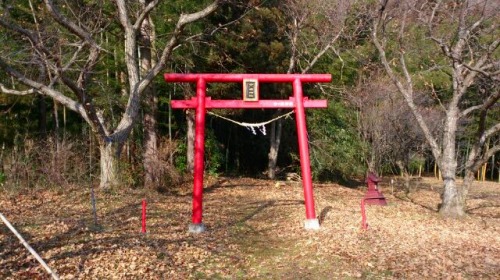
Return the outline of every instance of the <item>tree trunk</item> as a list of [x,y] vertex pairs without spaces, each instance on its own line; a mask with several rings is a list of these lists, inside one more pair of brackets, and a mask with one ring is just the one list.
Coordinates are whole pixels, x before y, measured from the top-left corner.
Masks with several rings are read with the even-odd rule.
[[59,166],[59,162],[58,160],[60,152],[60,141],[59,137],[60,133],[59,114],[58,109],[58,104],[55,100],[53,103],[54,107],[53,109],[54,121],[54,149],[51,155],[52,159],[51,166],[51,170],[52,174],[59,174],[58,170]]
[[466,171],[463,181],[463,185],[460,191],[461,191],[460,194],[463,201],[464,207],[466,204],[466,200],[468,193],[468,192],[472,186],[472,185],[474,181],[474,172],[468,171]]
[[463,185],[456,184],[457,161],[455,144],[456,146],[456,133],[458,118],[458,110],[457,106],[453,105],[448,108],[446,120],[444,126],[443,139],[442,144],[443,148],[442,157],[439,162],[439,165],[441,172],[444,185],[444,189],[442,195],[442,202],[439,211],[444,217],[460,217],[465,216],[465,197],[462,196],[462,191]]
[[147,90],[145,93],[147,94],[145,104],[147,108],[145,111],[144,116],[143,124],[144,128],[144,150],[143,155],[144,177],[144,186],[148,188],[156,188],[159,181],[159,171],[158,164],[159,160],[158,155],[158,144],[156,128],[156,110],[157,104],[155,96]]
[[189,173],[193,173],[194,171],[194,151],[195,129],[195,114],[194,110],[187,110],[186,112],[187,128],[187,139],[186,160],[186,169]]
[[[20,35],[20,49],[30,50],[24,60],[40,62],[40,71],[29,71],[34,65],[27,66],[12,60],[7,63],[4,59],[0,59],[0,69],[17,81],[26,85],[30,89],[23,91],[5,88],[2,83],[0,91],[10,94],[19,95],[41,93],[80,115],[91,127],[94,133],[100,136],[101,168],[101,187],[109,187],[117,182],[116,160],[122,147],[129,136],[138,118],[143,93],[158,74],[164,70],[174,50],[184,38],[183,30],[187,25],[211,15],[224,1],[214,0],[202,9],[189,14],[180,13],[174,29],[169,32],[163,50],[157,52],[157,63],[141,77],[137,58],[140,45],[138,41],[140,28],[145,27],[140,23],[148,21],[151,25],[151,38],[154,38],[154,26],[148,17],[160,1],[147,0],[133,1],[115,0],[113,6],[117,9],[112,12],[113,17],[102,16],[102,10],[96,11],[96,19],[100,24],[82,26],[81,19],[66,15],[71,12],[71,8],[52,1],[43,1],[45,8],[42,12],[57,28],[66,30],[58,42],[44,41],[49,37],[45,32],[48,28],[40,28],[34,16],[35,25],[32,29],[18,28],[22,22],[16,23],[16,17],[8,20],[0,16],[0,28],[9,30]],[[123,38],[123,45],[118,42],[117,47],[124,47],[123,53],[115,52],[116,66],[125,64],[127,72],[120,71],[117,79],[128,85],[121,87],[127,105],[121,108],[122,116],[118,123],[106,123],[100,113],[104,111],[96,106],[90,93],[95,93],[97,98],[99,91],[91,90],[91,85],[99,82],[99,73],[104,73],[103,68],[105,63],[103,54],[106,48],[98,44],[96,36],[107,30],[104,26],[114,23],[118,19],[122,28],[118,37]],[[42,70],[54,71],[46,74],[46,78],[39,78]],[[23,74],[36,72],[34,76]],[[102,91],[113,90],[113,86]],[[49,67],[55,63],[59,67]],[[140,4],[144,9],[137,9]],[[50,48],[45,45],[49,42]]]
[[39,129],[40,137],[41,138],[45,140],[47,135],[47,107],[44,96],[42,95],[37,95],[39,110],[39,114],[38,125]]
[[450,217],[454,218],[461,217],[465,216],[464,206],[463,208],[464,200],[460,194],[459,187],[454,179],[446,178],[444,176],[444,190],[442,194],[442,203],[439,210],[440,214],[446,217]]
[[[372,35],[372,40],[378,50],[383,65],[387,73],[405,99],[423,132],[441,172],[444,185],[444,190],[442,194],[442,203],[439,210],[443,216],[454,217],[460,217],[465,215],[466,198],[468,189],[476,172],[492,153],[480,154],[487,139],[500,131],[500,123],[487,129],[486,122],[489,110],[498,102],[500,95],[497,91],[485,89],[485,92],[491,92],[490,96],[478,95],[480,99],[484,100],[482,104],[470,106],[468,100],[465,96],[471,87],[483,88],[478,75],[493,77],[497,69],[492,68],[495,62],[493,54],[498,48],[500,41],[495,38],[491,41],[480,44],[474,38],[486,38],[496,26],[488,23],[489,16],[485,15],[486,8],[480,12],[472,6],[471,1],[464,1],[462,7],[450,13],[452,20],[448,21],[446,17],[436,16],[444,11],[448,11],[447,5],[437,0],[431,13],[426,15],[426,10],[419,11],[417,5],[397,11],[402,17],[395,19],[398,15],[392,12],[396,11],[389,7],[388,1],[381,1],[378,18],[373,22]],[[415,10],[419,16],[428,17],[427,26],[428,37],[442,50],[442,55],[447,60],[446,65],[451,68],[451,78],[453,93],[446,104],[439,102],[446,113],[445,122],[442,126],[442,141],[437,140],[427,125],[418,107],[413,98],[413,75],[407,67],[405,59],[405,38],[407,34],[404,27],[407,16],[412,14]],[[477,139],[466,164],[466,176],[462,185],[456,184],[457,156],[455,152],[457,133],[457,127],[463,123],[473,112],[479,112]],[[401,21],[398,39],[400,45],[399,60],[399,65],[394,67],[397,57],[386,58],[386,46],[394,43],[386,41],[386,34],[391,34],[394,30],[386,30],[392,26],[386,22],[390,19],[392,21]],[[439,30],[456,23],[456,27],[449,29],[449,33],[444,38]],[[381,41],[378,36],[379,30],[383,37]]]
[[491,180],[494,180],[494,176],[495,162],[495,154],[493,154],[491,158],[491,169],[490,176]]
[[404,180],[404,187],[406,195],[408,195],[412,193],[412,190],[410,182],[410,176],[405,164],[400,160],[397,160],[396,163],[400,171],[400,175]]
[[[144,138],[143,167],[144,165],[144,186],[148,188],[155,188],[160,187],[159,185],[160,170],[158,164],[159,162],[157,133],[156,129],[158,100],[154,86],[151,83],[144,91],[143,93],[145,97],[144,106],[144,116],[143,120]],[[141,26],[139,40],[142,46],[139,49],[140,57],[139,64],[140,62],[141,75],[144,75],[150,71],[155,63],[156,63],[153,58],[154,47],[153,45],[156,39],[153,22],[150,17],[146,17]],[[145,0],[142,5],[148,5],[151,1],[149,0]]]
[[[466,188],[465,183],[461,185],[457,184],[455,175],[456,171],[456,161],[448,159],[447,161],[446,158],[442,164],[442,175],[444,186],[443,192],[441,196],[442,202],[439,209],[439,213],[446,217],[450,217],[455,218],[462,217],[466,215],[465,211],[466,195]],[[471,179],[464,179],[464,182]],[[470,176],[469,173],[466,177]]]
[[377,170],[379,168],[379,164],[377,164],[377,158],[374,150],[370,151],[369,158],[367,161],[367,165],[368,169],[369,172],[378,173]]
[[109,189],[110,187],[118,185],[118,173],[116,156],[116,149],[112,143],[113,142],[106,142],[101,140],[99,141],[100,157],[100,167],[101,171],[100,178],[100,188],[105,189]]
[[281,140],[282,126],[282,119],[280,119],[272,123],[270,139],[270,151],[268,155],[268,178],[273,180],[276,176],[276,169],[278,157],[278,154]]

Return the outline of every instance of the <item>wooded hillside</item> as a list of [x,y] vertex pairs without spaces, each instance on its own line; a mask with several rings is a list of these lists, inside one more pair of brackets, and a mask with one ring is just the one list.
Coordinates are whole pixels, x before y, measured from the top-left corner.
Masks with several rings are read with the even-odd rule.
[[[191,177],[193,146],[193,110],[171,110],[171,99],[188,99],[194,96],[194,86],[186,83],[166,84],[160,75],[164,73],[328,73],[334,77],[332,83],[306,85],[303,91],[309,99],[328,99],[328,108],[307,110],[308,137],[314,180],[343,182],[366,174],[368,169],[379,174],[419,175],[426,172],[443,179],[444,191],[442,213],[447,216],[462,216],[468,191],[474,179],[499,181],[500,150],[499,61],[499,5],[494,1],[326,1],[322,0],[252,1],[122,1],[15,1],[1,0],[0,5],[1,52],[0,57],[0,137],[1,151],[0,182],[4,188],[39,188],[76,185],[85,186],[149,188],[166,191]],[[289,172],[300,173],[294,114],[265,125],[265,133],[255,133],[224,118],[237,122],[258,123],[276,118],[288,111],[263,109],[239,110],[220,109],[212,111],[222,118],[207,114],[205,168],[207,174],[282,178]],[[241,84],[210,84],[207,94],[214,99],[241,99]],[[262,99],[289,99],[292,87],[282,84],[261,84]],[[455,184],[456,179],[464,177],[463,183]]]

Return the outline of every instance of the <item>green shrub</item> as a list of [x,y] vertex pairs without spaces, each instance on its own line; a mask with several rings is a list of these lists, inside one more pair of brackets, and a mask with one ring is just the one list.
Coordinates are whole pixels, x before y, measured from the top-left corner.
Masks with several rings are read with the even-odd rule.
[[0,172],[0,185],[3,185],[6,180],[6,175],[2,172]]
[[[216,138],[212,130],[207,130],[205,134],[205,172],[211,175],[217,175],[224,163],[225,159],[224,151],[221,145]],[[177,145],[174,162],[176,168],[180,171],[186,171],[187,167],[187,144],[186,138]]]

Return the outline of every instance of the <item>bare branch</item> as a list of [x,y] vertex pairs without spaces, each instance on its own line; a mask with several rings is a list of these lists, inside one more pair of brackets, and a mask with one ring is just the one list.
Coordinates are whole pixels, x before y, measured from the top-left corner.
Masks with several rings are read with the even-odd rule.
[[10,75],[14,77],[22,83],[26,85],[31,87],[33,91],[49,96],[69,109],[79,113],[86,121],[89,121],[87,114],[82,105],[70,98],[65,96],[61,93],[40,83],[39,83],[28,78],[11,67],[2,59],[0,57],[0,67]]
[[429,38],[437,44],[441,49],[446,56],[451,57],[452,57],[452,54],[450,50],[450,46],[443,41],[442,39],[438,38],[433,35],[433,26],[435,17],[438,10],[442,3],[442,0],[438,0],[435,4],[432,10],[431,15],[427,23],[427,31],[429,35]]
[[131,22],[130,23],[130,19],[128,16],[127,8],[126,4],[124,0],[117,0],[115,1],[118,9],[118,14],[120,22],[125,29],[126,31],[132,29],[133,26]]
[[[254,6],[249,9],[246,10],[241,16],[236,19],[221,25],[213,29],[210,33],[210,35],[213,35],[218,31],[237,22],[241,21],[241,19],[245,18],[248,14],[249,13],[256,8],[262,5],[264,3],[259,3],[258,5]],[[199,37],[199,34],[198,35]]]
[[13,89],[6,88],[4,85],[5,84],[0,83],[0,89],[2,93],[16,95],[23,96],[32,94],[36,92],[34,89],[30,89],[22,91]]
[[133,121],[139,110],[140,95],[149,85],[152,81],[154,77],[158,75],[165,67],[167,61],[171,55],[174,49],[177,45],[183,30],[186,25],[206,17],[215,11],[223,0],[217,0],[213,2],[200,11],[189,14],[181,14],[169,41],[164,48],[157,64],[153,66],[149,72],[144,76],[142,80],[136,80],[138,77],[138,69],[135,63],[137,58],[136,51],[136,45],[135,38],[136,32],[132,27],[126,13],[126,5],[124,0],[116,0],[119,9],[120,21],[125,28],[126,36],[126,52],[127,68],[129,71],[129,82],[131,89],[127,106],[122,116],[123,116],[112,137],[115,140],[125,139],[133,125]]
[[[185,42],[194,40],[196,38],[203,36],[204,34],[208,34],[212,36],[217,32],[220,30],[224,29],[240,21],[244,18],[253,10],[263,5],[263,3],[259,3],[259,4],[245,10],[241,16],[231,21],[224,24],[222,24],[214,28],[210,31],[205,31],[194,34],[184,39]],[[175,50],[179,46],[181,45],[177,45],[173,50]]]
[[[71,32],[79,37],[84,41],[83,45],[87,44],[90,45],[90,52],[84,67],[81,69],[77,83],[77,84],[80,89],[84,88],[89,79],[90,71],[96,64],[100,54],[100,48],[94,40],[89,32],[65,17],[60,13],[54,5],[52,0],[44,0],[48,10],[52,16],[60,25],[64,27]],[[86,102],[86,97],[81,95],[82,102]],[[62,76],[62,72],[60,75]]]
[[159,60],[159,63],[155,65],[142,81],[139,87],[139,91],[140,90],[148,86],[153,77],[157,75],[165,66],[166,62],[170,56],[174,47],[176,46],[182,31],[186,25],[206,17],[215,11],[219,6],[222,0],[216,0],[202,10],[194,13],[188,14],[182,14],[177,22],[176,27],[173,33],[171,38],[163,50]]
[[406,80],[406,84],[407,88],[413,88],[413,83],[410,74],[406,65],[406,61],[404,57],[404,52],[400,52],[400,64],[404,74],[404,76]]
[[492,65],[494,64],[489,64],[484,67],[480,68],[477,68],[473,66],[471,66],[467,64],[463,64],[463,66],[471,71],[477,72],[487,77],[494,77],[499,72],[494,72],[490,73],[486,71],[488,69],[494,66]]
[[443,52],[446,56],[451,57],[450,46],[449,46],[441,39],[434,36],[433,35],[433,26],[435,17],[439,7],[441,6],[442,0],[440,0],[435,3],[428,21],[427,22],[427,31],[429,35],[429,38],[435,42],[441,48]]
[[326,52],[333,47],[334,44],[338,39],[342,33],[344,29],[344,27],[342,27],[342,29],[337,33],[335,37],[330,40],[330,42],[325,45],[314,57],[302,71],[302,73],[307,73]]
[[77,61],[78,57],[78,56],[82,51],[86,45],[85,44],[84,42],[80,42],[82,43],[77,46],[76,45],[76,49],[73,54],[71,58],[67,61],[65,65],[61,65],[61,67],[60,71],[63,72],[68,71],[71,66]]
[[177,24],[176,29],[178,28],[181,29],[186,25],[206,17],[215,11],[219,6],[221,2],[221,0],[216,0],[202,10],[194,13],[188,14],[181,14]]
[[159,2],[158,0],[154,0],[154,1],[149,2],[143,9],[137,18],[135,23],[132,28],[136,30],[138,30],[142,24],[142,23],[148,14],[156,7]]
[[482,165],[488,161],[491,157],[500,151],[500,145],[496,145],[489,148],[484,154],[482,158],[484,160],[481,162],[481,166]]
[[497,123],[497,124],[491,127],[484,132],[480,139],[480,143],[486,143],[486,140],[496,134],[500,132],[500,123]]
[[433,36],[430,36],[431,39],[438,44],[445,55],[449,57],[452,57],[452,55],[450,51],[450,46],[449,46],[441,39],[439,39]]
[[464,110],[460,113],[458,117],[461,118],[468,116],[469,114],[482,108],[483,107],[482,103],[481,105],[478,105],[470,107]]
[[484,111],[485,110],[490,109],[491,107],[499,101],[500,97],[500,92],[498,89],[496,92],[488,97],[483,104]]
[[0,25],[21,35],[27,38],[37,50],[39,50],[46,55],[51,58],[55,58],[51,52],[43,46],[38,36],[30,31],[23,28],[15,24],[8,22],[2,17],[0,17]]
[[52,0],[44,0],[45,3],[48,11],[50,12],[52,16],[60,25],[64,27],[72,33],[78,36],[83,40],[87,42],[93,46],[97,46],[90,33],[65,17],[58,11],[54,5]]
[[407,83],[407,87],[403,86],[399,78],[392,68],[387,60],[385,49],[380,42],[377,32],[381,25],[381,19],[385,17],[384,11],[386,6],[383,6],[379,11],[379,16],[374,20],[371,34],[372,40],[378,50],[380,59],[385,70],[389,77],[396,86],[405,99],[407,104],[410,108],[425,136],[430,146],[435,158],[440,161],[441,157],[441,151],[436,140],[416,106],[413,99],[413,88],[411,80],[411,76],[409,76],[405,63],[404,56],[402,53],[400,59],[400,64],[403,69]]
[[446,112],[446,108],[443,104],[441,100],[437,94],[435,90],[434,85],[435,84],[431,83],[432,95],[433,99],[437,100],[438,103],[441,109],[445,112]]
[[295,17],[294,19],[293,26],[290,37],[291,48],[291,52],[289,60],[289,66],[287,70],[288,74],[292,73],[297,63],[297,45],[298,37],[300,30],[299,24],[297,19]]
[[430,34],[432,30],[432,28],[431,27],[434,20],[436,14],[442,2],[442,0],[439,0],[435,3],[430,16],[428,22],[428,30]]
[[[499,146],[498,144],[488,148],[482,155],[477,155],[473,157],[469,156],[469,158],[466,164],[468,170],[469,169],[473,173],[477,171],[483,165],[489,160],[489,158],[496,154],[496,153],[500,151],[500,144]],[[475,153],[479,153],[477,147],[474,148],[476,149]],[[471,155],[475,154],[471,152]]]

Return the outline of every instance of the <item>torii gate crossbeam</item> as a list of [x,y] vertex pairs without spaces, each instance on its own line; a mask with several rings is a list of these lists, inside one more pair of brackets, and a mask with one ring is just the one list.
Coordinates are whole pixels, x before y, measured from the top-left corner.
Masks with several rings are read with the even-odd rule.
[[[305,108],[327,108],[327,100],[309,100],[303,96],[302,83],[321,82],[331,82],[331,74],[213,74],[209,73],[199,74],[186,74],[168,73],[163,75],[166,82],[186,82],[197,83],[196,97],[189,100],[172,100],[171,104],[172,108],[196,108],[195,127],[195,145],[192,222],[188,231],[196,233],[203,232],[205,228],[202,222],[203,183],[204,161],[205,115],[207,109],[218,108],[293,108],[296,115],[296,121],[303,187],[306,210],[306,218],[304,226],[307,229],[319,229],[319,222],[316,216],[314,203],[306,122],[305,113]],[[254,94],[252,101],[232,100],[213,100],[206,96],[207,83],[225,83],[230,82],[243,83],[245,92],[245,81],[251,81],[255,83]],[[258,83],[291,83],[293,87],[293,96],[286,100],[258,100]]]

